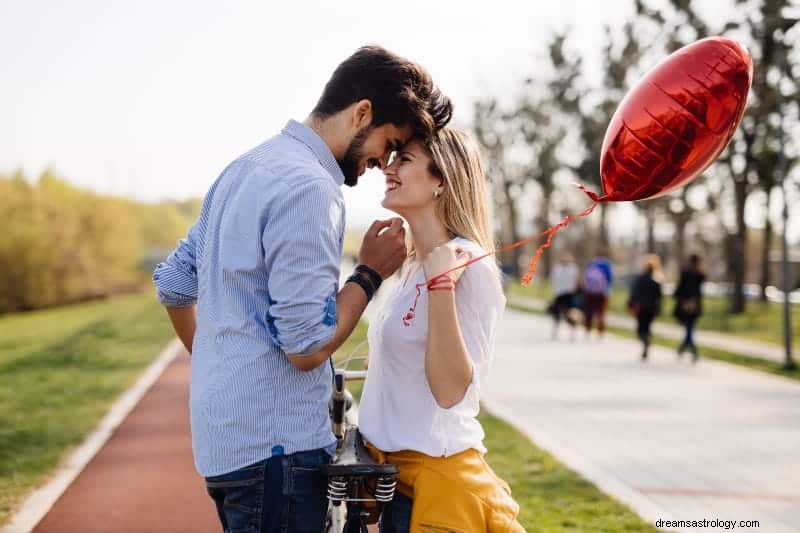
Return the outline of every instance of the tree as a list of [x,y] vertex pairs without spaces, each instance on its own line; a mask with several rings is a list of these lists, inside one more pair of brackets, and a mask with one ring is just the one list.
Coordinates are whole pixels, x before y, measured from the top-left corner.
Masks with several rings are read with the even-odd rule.
[[[476,102],[473,111],[473,128],[477,141],[484,148],[487,170],[487,178],[492,183],[494,201],[500,222],[500,241],[511,243],[520,240],[519,229],[519,216],[516,200],[520,186],[508,155],[508,148],[513,145],[513,133],[510,129],[509,124],[496,99],[490,98],[485,101]],[[514,275],[519,278],[521,250],[517,247],[502,254],[501,260],[506,265],[510,264]]]

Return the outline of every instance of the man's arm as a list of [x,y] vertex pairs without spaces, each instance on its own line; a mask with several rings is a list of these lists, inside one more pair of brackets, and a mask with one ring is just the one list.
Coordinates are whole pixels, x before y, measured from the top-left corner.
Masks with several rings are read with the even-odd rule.
[[165,307],[177,335],[187,350],[191,354],[196,325],[196,304],[198,293],[197,264],[196,256],[197,244],[204,237],[207,225],[209,205],[217,185],[218,180],[212,187],[204,200],[200,215],[189,231],[186,238],[180,241],[176,249],[154,270],[153,281],[157,289],[158,300]]
[[[322,364],[340,347],[353,331],[368,303],[365,291],[357,283],[346,283],[339,292],[336,299],[337,318],[335,331],[331,339],[314,353],[306,355],[296,354],[286,354],[290,361],[301,371],[310,371]],[[400,218],[386,221],[375,221],[365,235],[359,254],[359,263],[367,266],[378,273],[384,280],[400,267],[406,256],[405,233]]]
[[192,305],[188,307],[165,307],[177,336],[191,356],[192,351],[192,345],[196,327],[196,306]]
[[310,371],[322,364],[340,347],[353,331],[368,303],[366,294],[361,287],[353,283],[346,283],[339,292],[336,299],[337,315],[337,322],[333,337],[321,348],[311,355],[297,355],[287,354],[288,359],[298,369],[304,371]]

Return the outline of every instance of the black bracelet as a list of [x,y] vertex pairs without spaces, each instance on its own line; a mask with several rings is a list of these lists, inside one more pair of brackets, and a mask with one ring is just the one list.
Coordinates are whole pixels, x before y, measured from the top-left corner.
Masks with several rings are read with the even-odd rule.
[[359,273],[355,273],[348,278],[345,282],[353,282],[359,285],[364,291],[367,297],[368,303],[372,298],[374,294],[375,290],[371,283],[364,276]]
[[355,269],[357,273],[361,273],[367,275],[376,291],[380,286],[383,280],[379,273],[373,269],[363,264],[359,264]]

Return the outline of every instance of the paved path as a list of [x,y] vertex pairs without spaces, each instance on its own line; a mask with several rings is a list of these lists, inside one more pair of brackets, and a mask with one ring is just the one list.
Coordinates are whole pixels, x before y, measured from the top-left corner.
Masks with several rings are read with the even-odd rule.
[[181,533],[219,533],[219,524],[213,504],[206,495],[203,482],[194,469],[189,432],[188,399],[189,359],[184,351],[167,368],[158,380],[35,528],[35,533]]
[[800,531],[800,383],[705,359],[693,366],[686,358],[679,361],[673,351],[655,347],[648,363],[639,362],[639,345],[610,335],[601,341],[551,342],[549,318],[508,310],[498,335],[496,362],[484,397],[488,408],[526,432],[533,440],[610,493],[625,502],[651,523],[659,519],[759,520],[760,529],[737,527],[737,531],[781,532]]
[[[697,330],[695,334],[695,339],[701,350],[703,346],[711,347],[739,354],[768,360],[783,363],[785,359],[784,347],[776,345],[747,339],[728,334],[711,331],[703,331]],[[656,322],[653,326],[653,332],[657,335],[675,340],[677,345],[683,338],[684,334],[683,328],[676,324],[662,323]],[[515,295],[509,295],[509,302],[541,311],[545,310],[547,303],[541,299]],[[628,329],[634,331],[636,327],[634,319],[630,316],[612,313],[607,313],[607,322],[610,326]],[[797,354],[793,354],[795,363],[799,363]]]

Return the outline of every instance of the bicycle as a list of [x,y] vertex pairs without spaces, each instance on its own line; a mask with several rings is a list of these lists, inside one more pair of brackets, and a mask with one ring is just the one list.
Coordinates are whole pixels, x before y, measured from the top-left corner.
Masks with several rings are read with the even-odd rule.
[[[348,414],[353,404],[353,397],[346,387],[347,380],[363,380],[366,376],[366,370],[347,370],[349,363],[354,360],[351,354],[345,361],[342,368],[334,368],[333,389],[330,405],[330,415],[333,432],[337,440],[337,446],[331,463],[322,467],[323,474],[328,477],[328,489],[327,493],[329,502],[325,533],[368,533],[367,524],[373,522],[379,517],[386,505],[390,504],[394,497],[398,467],[392,464],[381,464],[373,460],[367,451],[357,426]],[[375,513],[371,512],[365,507],[366,502],[375,505]]]

